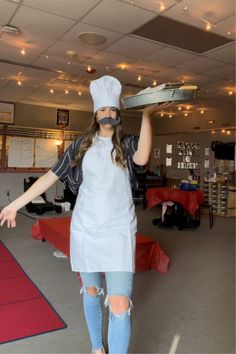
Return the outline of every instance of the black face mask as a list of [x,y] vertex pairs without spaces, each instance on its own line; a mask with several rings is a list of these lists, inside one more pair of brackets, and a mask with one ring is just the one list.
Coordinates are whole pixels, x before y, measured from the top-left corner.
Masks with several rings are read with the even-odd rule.
[[105,124],[111,124],[112,126],[116,126],[121,123],[121,121],[120,116],[118,119],[114,119],[110,117],[105,117],[103,118],[98,120],[97,118],[97,123],[100,124],[104,125]]

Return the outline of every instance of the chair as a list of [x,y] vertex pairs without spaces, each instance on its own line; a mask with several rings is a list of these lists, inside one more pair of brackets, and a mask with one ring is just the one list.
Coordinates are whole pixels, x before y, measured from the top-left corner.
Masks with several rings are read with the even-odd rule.
[[212,228],[214,224],[213,213],[213,208],[211,204],[207,201],[206,200],[200,205],[199,212],[199,219],[200,217],[200,211],[201,209],[205,209],[208,210],[209,225],[210,229]]
[[[42,215],[43,213],[47,211],[51,211],[55,209],[54,205],[53,203],[48,201],[45,193],[44,193],[38,198],[36,198],[36,200],[26,204],[26,208],[28,212],[33,213],[37,213],[38,215]],[[24,191],[27,191],[32,185],[34,183],[37,181],[38,177],[29,177],[24,179]]]

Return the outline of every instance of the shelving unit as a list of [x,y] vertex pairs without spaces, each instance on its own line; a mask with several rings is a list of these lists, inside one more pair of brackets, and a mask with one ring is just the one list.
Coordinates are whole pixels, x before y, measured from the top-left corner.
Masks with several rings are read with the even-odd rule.
[[217,215],[225,216],[227,212],[228,206],[228,190],[229,188],[227,183],[225,182],[217,182],[201,181],[200,183],[200,187],[204,192],[205,200],[208,204],[212,205],[213,213]]

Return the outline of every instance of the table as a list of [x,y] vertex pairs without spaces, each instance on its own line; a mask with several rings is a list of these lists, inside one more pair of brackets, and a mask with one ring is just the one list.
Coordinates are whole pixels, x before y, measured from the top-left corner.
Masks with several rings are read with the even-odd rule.
[[[203,202],[204,200],[204,193],[202,190],[190,191],[186,191],[178,189],[170,188],[151,188],[146,191],[147,207],[151,208],[157,205],[169,201],[174,202],[175,208],[179,214],[177,217],[177,226],[181,229],[185,227],[191,227],[187,220],[188,216],[194,216]],[[196,223],[192,223],[192,226],[200,226],[200,217]]]
[[[36,223],[32,226],[31,233],[32,237],[37,240],[47,241],[67,256],[69,256],[70,252],[69,248],[70,236],[70,227],[71,217],[69,217],[38,219]],[[159,244],[154,240],[150,237],[144,235],[140,233],[137,233],[136,238],[136,271],[144,271],[149,269],[153,269],[161,273],[166,273],[168,270],[169,262],[169,258],[161,248]]]
[[147,207],[150,208],[161,203],[165,201],[171,201],[180,203],[191,216],[198,210],[199,206],[203,203],[204,199],[204,193],[202,190],[190,191],[186,191],[178,189],[170,188],[151,188],[146,191]]

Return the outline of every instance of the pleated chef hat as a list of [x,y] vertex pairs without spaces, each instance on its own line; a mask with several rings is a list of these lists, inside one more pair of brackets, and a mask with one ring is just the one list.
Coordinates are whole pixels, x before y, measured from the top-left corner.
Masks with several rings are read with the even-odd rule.
[[122,86],[121,88],[121,83],[115,78],[111,76],[106,75],[104,76],[91,82],[90,85],[90,93],[91,93],[94,104],[94,112],[103,107],[108,107],[108,106],[117,108],[118,110],[120,107],[120,97]]

